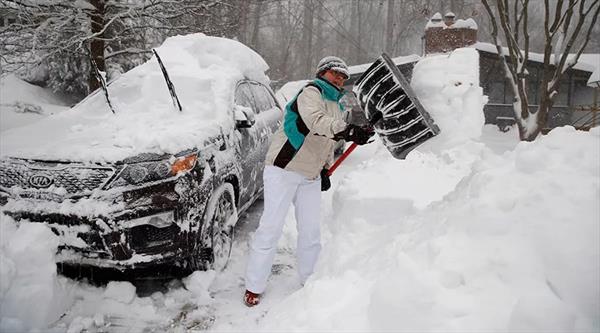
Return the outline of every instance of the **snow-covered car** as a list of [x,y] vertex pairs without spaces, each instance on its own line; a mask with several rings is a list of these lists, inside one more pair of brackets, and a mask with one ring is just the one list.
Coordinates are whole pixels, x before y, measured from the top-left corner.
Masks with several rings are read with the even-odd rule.
[[123,269],[165,263],[176,263],[186,269],[223,269],[231,251],[234,224],[239,216],[262,192],[262,170],[271,135],[281,123],[282,111],[268,85],[267,65],[261,56],[237,41],[194,34],[168,38],[150,60],[126,73],[89,96],[71,109],[29,125],[4,131],[0,141],[0,205],[4,213],[17,219],[46,223],[61,239],[56,262]]

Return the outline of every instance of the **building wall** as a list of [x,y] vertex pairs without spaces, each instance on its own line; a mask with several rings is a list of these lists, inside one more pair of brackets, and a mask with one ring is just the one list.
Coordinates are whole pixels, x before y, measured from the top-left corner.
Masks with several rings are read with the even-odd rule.
[[430,27],[425,30],[425,54],[449,52],[457,48],[464,47],[475,44],[477,41],[477,30],[469,28],[456,28],[434,27]]
[[[498,117],[515,117],[512,105],[514,98],[514,94],[508,79],[505,77],[503,65],[496,54],[480,51],[480,83],[484,90],[484,94],[488,96],[488,103],[484,108],[486,123],[498,124]],[[559,92],[549,116],[547,126],[550,128],[572,124],[574,119],[573,108],[580,105],[589,105],[593,103],[593,88],[585,86],[591,73],[571,69],[564,75],[560,85]],[[529,78],[528,92],[530,107],[532,111],[536,109],[540,99],[539,92],[542,77],[542,63],[530,61],[528,64]]]

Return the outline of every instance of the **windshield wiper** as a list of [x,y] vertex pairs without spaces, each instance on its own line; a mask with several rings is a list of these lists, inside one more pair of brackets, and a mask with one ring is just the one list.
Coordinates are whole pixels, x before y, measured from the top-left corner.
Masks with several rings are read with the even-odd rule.
[[180,113],[182,111],[182,107],[176,94],[174,86],[168,75],[166,68],[164,66],[162,61],[160,57],[155,49],[153,49],[153,51],[157,59],[164,77],[171,96],[173,103],[174,106],[179,109]]
[[95,76],[104,92],[107,103],[109,107],[113,114],[116,114],[114,109],[110,101],[107,87],[106,82],[103,76],[102,76],[94,59],[90,57],[91,66],[93,70]]

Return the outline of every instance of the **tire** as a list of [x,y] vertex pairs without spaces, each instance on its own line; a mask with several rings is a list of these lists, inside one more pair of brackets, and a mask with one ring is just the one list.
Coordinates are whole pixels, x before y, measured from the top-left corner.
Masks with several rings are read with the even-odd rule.
[[[224,183],[213,192],[206,206],[206,211],[197,243],[196,250],[194,253],[195,269],[211,269],[220,272],[226,268],[230,256],[234,238],[234,226],[238,219],[237,211],[233,186],[229,183]],[[208,254],[204,250],[209,249]]]

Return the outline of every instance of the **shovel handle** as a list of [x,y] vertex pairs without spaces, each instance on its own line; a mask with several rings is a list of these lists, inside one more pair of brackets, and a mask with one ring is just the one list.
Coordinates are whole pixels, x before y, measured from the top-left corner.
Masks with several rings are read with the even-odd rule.
[[[350,147],[344,151],[342,155],[336,160],[329,170],[327,174],[327,176],[331,176],[333,173],[337,168],[358,145],[356,143],[352,143]],[[369,120],[369,124],[370,126],[374,126],[377,122],[383,118],[383,113],[379,111],[378,111],[373,114],[373,115],[371,119]]]
[[327,175],[330,177],[333,173],[338,167],[358,145],[356,143],[352,143],[350,147],[344,151],[342,155],[338,158],[328,171]]

